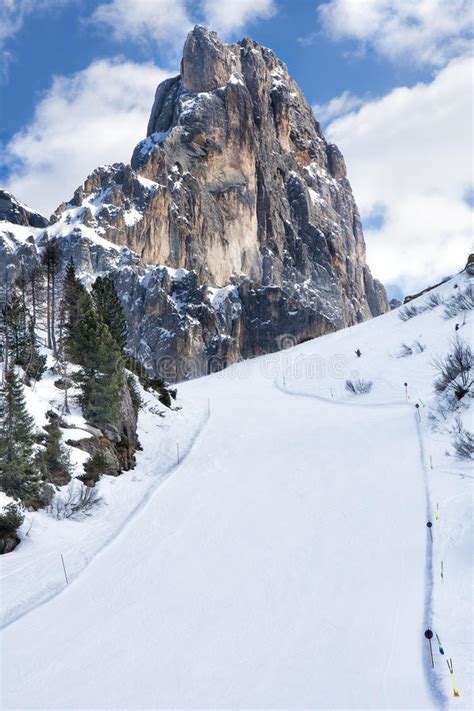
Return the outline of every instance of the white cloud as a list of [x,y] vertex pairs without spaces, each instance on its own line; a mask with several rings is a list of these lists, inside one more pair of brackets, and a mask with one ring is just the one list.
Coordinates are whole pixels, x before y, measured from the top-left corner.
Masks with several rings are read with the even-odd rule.
[[150,41],[164,43],[176,49],[181,49],[187,31],[197,22],[203,22],[226,37],[241,29],[248,23],[256,19],[265,19],[273,15],[275,11],[274,0],[232,0],[228,2],[221,0],[204,0],[200,3],[190,3],[186,4],[185,0],[112,0],[98,6],[90,17],[93,22],[108,26],[112,31],[115,39],[120,40],[128,38],[140,41]]
[[192,24],[187,12],[184,0],[113,0],[98,5],[91,17],[91,21],[109,27],[116,40],[123,40],[129,38],[135,40],[161,42],[169,45],[181,47],[185,37]]
[[248,23],[257,19],[267,19],[273,15],[276,11],[275,5],[273,0],[231,0],[229,3],[222,0],[204,0],[203,5],[203,10],[206,24],[212,29],[226,36],[240,30]]
[[4,161],[12,171],[5,187],[22,200],[48,215],[61,202],[71,197],[73,192],[97,165],[120,161],[128,162],[135,144],[144,136],[156,86],[168,75],[152,64],[140,64],[119,60],[101,60],[93,63],[84,70],[69,77],[55,77],[50,89],[38,104],[31,124],[14,136],[7,147]]
[[328,102],[324,104],[317,104],[313,106],[313,110],[318,121],[324,125],[330,121],[347,114],[361,107],[364,103],[362,98],[352,95],[349,91],[345,91],[340,95],[333,98]]
[[392,60],[401,60],[405,58],[412,63],[417,62],[424,65],[441,66],[468,50],[472,36],[473,21],[471,0],[331,0],[319,7],[320,16],[325,27],[335,38],[350,38],[369,43],[381,54]]
[[[368,248],[368,260],[375,275],[384,281],[401,283],[408,290],[430,283],[446,274],[461,269],[471,247],[474,212],[464,199],[472,187],[472,121],[471,87],[473,64],[470,58],[459,58],[440,71],[431,83],[395,89],[382,98],[367,103],[357,111],[334,121],[327,130],[329,139],[339,145],[345,157],[356,200],[367,227],[365,231]],[[371,227],[371,216],[383,214],[382,226]]]

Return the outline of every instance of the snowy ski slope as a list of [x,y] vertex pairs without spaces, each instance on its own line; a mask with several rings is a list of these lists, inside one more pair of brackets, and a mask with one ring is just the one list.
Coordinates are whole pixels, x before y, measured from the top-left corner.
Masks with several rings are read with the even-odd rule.
[[[210,412],[189,452],[121,530],[61,592],[5,627],[1,635],[3,709],[149,709],[168,708],[393,709],[472,708],[472,469],[445,455],[450,438],[429,428],[428,411],[434,406],[432,357],[446,353],[454,333],[454,319],[443,319],[441,305],[404,323],[396,312],[277,354],[235,365],[224,372],[179,386],[182,401],[202,417],[202,403],[209,399]],[[352,397],[344,388],[345,379],[356,375],[374,381],[371,393]],[[441,637],[445,655],[434,645],[434,671],[423,631],[429,626]],[[407,358],[396,357],[402,342],[421,341],[426,349]],[[444,299],[468,282],[464,274],[436,289]],[[1,594],[19,582],[5,560]],[[40,535],[27,549],[32,561],[49,545]],[[452,658],[460,696],[454,699],[445,657]],[[179,420],[164,436],[180,441]],[[471,314],[459,334],[472,339]],[[74,567],[74,547],[64,555]],[[425,523],[433,520],[433,544]],[[441,559],[444,564],[444,579],[439,576]],[[95,524],[101,536],[99,513]]]

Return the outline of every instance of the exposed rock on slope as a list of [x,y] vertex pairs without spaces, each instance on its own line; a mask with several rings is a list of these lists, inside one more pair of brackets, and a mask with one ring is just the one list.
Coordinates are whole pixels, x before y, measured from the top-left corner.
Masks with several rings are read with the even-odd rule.
[[17,200],[12,194],[5,190],[0,189],[0,222],[5,221],[13,224],[27,226],[35,228],[44,228],[49,224],[48,220],[42,215],[32,210]]
[[[297,342],[364,320],[387,309],[386,293],[366,266],[364,241],[359,216],[346,175],[344,160],[336,146],[327,143],[307,101],[281,61],[268,49],[248,39],[233,45],[224,45],[215,33],[196,26],[185,42],[180,76],[166,80],[158,87],[150,118],[147,138],[135,148],[130,166],[119,164],[97,169],[75,193],[72,201],[59,207],[44,235],[61,239],[65,257],[72,255],[78,268],[87,273],[110,271],[124,304],[129,326],[130,348],[150,369],[172,380],[202,374],[243,358],[279,349],[284,333]],[[119,246],[114,250],[105,239]]]

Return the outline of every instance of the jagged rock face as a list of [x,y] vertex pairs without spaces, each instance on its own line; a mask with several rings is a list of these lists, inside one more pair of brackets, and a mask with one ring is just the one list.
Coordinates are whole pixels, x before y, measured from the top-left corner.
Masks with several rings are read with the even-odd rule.
[[33,211],[29,208],[18,201],[12,194],[5,190],[0,189],[0,222],[3,221],[22,226],[38,228],[44,228],[49,224],[48,220],[41,214]]
[[[43,237],[36,238],[37,246],[46,238],[60,239],[65,259],[72,256],[77,267],[86,274],[108,271],[116,284],[128,320],[130,349],[154,372],[172,380],[201,375],[245,357],[265,353],[363,320],[388,309],[385,291],[366,266],[363,233],[342,156],[336,146],[327,143],[307,101],[281,61],[270,50],[247,39],[232,45],[224,45],[215,33],[196,26],[185,42],[180,76],[166,80],[158,87],[149,121],[147,138],[136,147],[130,165],[117,164],[97,169],[75,193],[72,201],[59,207]],[[117,244],[116,250],[104,240]]]
[[[164,187],[155,194],[156,220],[151,209],[140,228],[146,234],[148,216],[151,238],[143,255],[146,260],[197,271],[199,279],[223,286],[234,275],[243,273],[264,286],[274,284],[293,294],[295,286],[305,284],[306,295],[319,309],[339,307],[339,326],[382,312],[387,307],[383,290],[373,282],[365,263],[365,249],[359,217],[346,176],[344,161],[336,146],[328,145],[304,96],[274,53],[250,40],[226,47],[215,34],[198,27],[189,35],[184,48],[181,76],[166,81],[158,88],[145,141],[136,148],[132,160],[133,169]],[[137,249],[134,233],[127,245]]]

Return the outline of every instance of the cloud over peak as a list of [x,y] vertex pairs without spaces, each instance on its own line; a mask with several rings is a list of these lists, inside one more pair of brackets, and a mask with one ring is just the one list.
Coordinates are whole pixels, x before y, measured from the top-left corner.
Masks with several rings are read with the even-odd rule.
[[59,203],[71,197],[73,192],[99,164],[130,160],[131,153],[136,143],[144,136],[156,86],[167,76],[166,72],[151,64],[139,64],[121,59],[92,62],[86,69],[70,76],[54,77],[51,87],[38,104],[32,122],[14,136],[8,145],[4,159],[11,171],[6,187],[15,195],[48,215]]
[[361,1],[349,0],[331,0],[319,6],[319,14],[324,26],[337,39],[348,38],[370,44],[380,54],[393,61],[408,61],[422,65],[435,66],[442,66],[454,57],[466,53],[471,46],[473,30],[473,14],[471,0],[365,0]]

